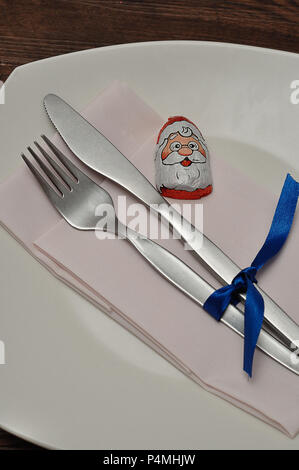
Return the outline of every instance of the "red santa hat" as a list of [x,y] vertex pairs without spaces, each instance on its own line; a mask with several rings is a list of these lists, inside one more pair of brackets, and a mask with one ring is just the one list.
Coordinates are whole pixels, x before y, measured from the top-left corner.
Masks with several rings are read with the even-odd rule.
[[197,127],[192,121],[188,119],[183,116],[172,116],[174,117],[169,117],[167,122],[163,125],[159,132],[157,139],[157,143],[158,145],[161,136],[165,129],[173,124],[177,122],[184,121],[188,122],[190,124],[196,128],[199,131]]

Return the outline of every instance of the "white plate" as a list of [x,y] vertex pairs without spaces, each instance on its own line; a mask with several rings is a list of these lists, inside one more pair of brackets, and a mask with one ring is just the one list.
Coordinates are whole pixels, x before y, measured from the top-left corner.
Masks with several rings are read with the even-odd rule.
[[[298,447],[299,439],[291,440],[264,423],[201,389],[133,336],[52,276],[4,231],[0,229],[0,293],[1,299],[0,338],[6,345],[6,365],[0,365],[0,425],[7,430],[46,447],[64,448],[124,449],[292,448]],[[19,154],[41,133],[53,134],[41,104],[43,96],[50,92],[58,93],[79,108],[83,107],[102,89],[116,79],[125,81],[164,117],[178,112],[195,117],[216,151],[267,186],[277,189],[278,174],[287,168],[299,168],[299,152],[298,127],[299,107],[290,102],[291,82],[299,77],[299,58],[296,54],[226,44],[191,42],[159,42],[115,46],[70,54],[40,61],[17,68],[6,82],[5,104],[0,105],[1,181],[20,164]]]

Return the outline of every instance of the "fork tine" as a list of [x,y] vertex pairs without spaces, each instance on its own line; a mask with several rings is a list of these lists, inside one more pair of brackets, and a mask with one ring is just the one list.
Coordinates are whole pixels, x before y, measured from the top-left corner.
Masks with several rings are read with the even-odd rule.
[[48,183],[38,170],[35,167],[27,157],[22,153],[21,155],[24,161],[28,167],[29,169],[37,179],[41,186],[44,191],[51,201],[55,208],[61,199],[61,198]]
[[74,182],[69,176],[61,167],[62,166],[58,165],[54,159],[50,157],[50,155],[41,147],[39,143],[35,141],[34,144],[51,166],[60,177],[67,186],[68,186],[69,190],[73,189]]
[[33,157],[40,167],[44,172],[53,184],[55,187],[61,194],[63,196],[66,190],[66,188],[58,179],[42,160],[31,147],[27,147],[29,152],[30,152]]
[[49,140],[47,136],[43,135],[41,135],[41,136],[44,141],[60,161],[67,169],[77,182],[79,181],[79,178],[84,176],[77,166],[74,165],[62,152]]

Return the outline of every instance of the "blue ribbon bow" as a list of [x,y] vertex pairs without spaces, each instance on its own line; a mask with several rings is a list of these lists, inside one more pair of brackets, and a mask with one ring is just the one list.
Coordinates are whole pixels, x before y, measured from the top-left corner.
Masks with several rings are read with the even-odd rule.
[[230,284],[215,291],[206,301],[204,305],[204,309],[219,321],[230,303],[236,305],[239,301],[239,294],[246,294],[244,328],[244,370],[251,378],[253,358],[256,345],[262,325],[264,316],[264,301],[262,296],[255,286],[257,284],[256,275],[259,270],[274,256],[278,253],[284,244],[290,231],[295,213],[299,194],[299,184],[288,174],[285,181],[275,212],[269,232],[264,244],[250,266],[240,271]]

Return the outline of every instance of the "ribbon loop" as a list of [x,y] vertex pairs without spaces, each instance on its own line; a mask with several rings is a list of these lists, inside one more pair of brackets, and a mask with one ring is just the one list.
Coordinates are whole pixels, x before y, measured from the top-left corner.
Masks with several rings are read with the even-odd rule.
[[234,305],[238,304],[240,300],[239,295],[246,293],[246,298],[244,316],[244,363],[243,367],[250,377],[252,376],[252,366],[254,353],[259,334],[262,327],[264,315],[264,301],[262,295],[256,287],[257,281],[256,276],[258,272],[266,263],[270,259],[278,253],[284,244],[289,234],[291,228],[295,213],[299,195],[299,184],[288,174],[285,181],[275,212],[270,229],[264,244],[250,266],[240,271],[232,281],[230,285],[225,286],[215,291],[206,301],[204,305],[204,309],[219,321],[230,303]]

